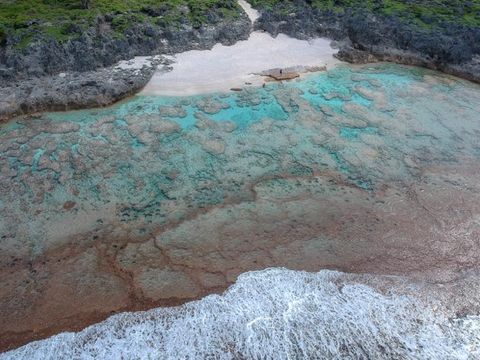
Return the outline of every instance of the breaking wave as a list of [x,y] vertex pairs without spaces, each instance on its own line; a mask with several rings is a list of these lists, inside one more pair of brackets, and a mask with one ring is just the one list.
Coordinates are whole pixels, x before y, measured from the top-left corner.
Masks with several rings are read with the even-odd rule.
[[77,333],[63,333],[45,340],[34,342],[16,350],[0,355],[1,359],[229,359],[473,359],[480,357],[480,318],[472,317],[459,320],[450,320],[434,312],[413,297],[401,295],[383,294],[366,285],[348,280],[348,275],[330,271],[311,273],[281,269],[269,269],[262,271],[245,273],[222,295],[214,295],[174,308],[160,308],[145,312],[119,314]]

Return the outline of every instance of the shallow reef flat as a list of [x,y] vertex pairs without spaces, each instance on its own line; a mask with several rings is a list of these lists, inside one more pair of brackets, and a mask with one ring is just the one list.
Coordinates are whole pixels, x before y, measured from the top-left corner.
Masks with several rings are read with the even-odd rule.
[[326,268],[352,272],[405,275],[419,280],[447,284],[458,297],[455,306],[459,312],[477,311],[478,303],[471,285],[471,293],[456,289],[455,281],[478,270],[480,237],[480,144],[480,86],[431,71],[395,65],[380,64],[363,66],[344,66],[294,81],[231,93],[189,97],[138,96],[110,108],[18,118],[0,127],[0,233],[1,237],[0,280],[1,345],[4,349],[66,329],[77,329],[116,312],[176,304],[227,288],[242,272],[274,266],[313,271]]

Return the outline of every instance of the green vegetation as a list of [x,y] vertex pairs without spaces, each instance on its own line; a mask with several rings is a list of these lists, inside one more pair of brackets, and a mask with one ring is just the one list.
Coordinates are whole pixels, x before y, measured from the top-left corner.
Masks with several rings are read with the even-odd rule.
[[4,43],[7,36],[15,37],[18,48],[27,46],[34,37],[39,35],[46,35],[54,38],[59,41],[64,41],[79,36],[83,31],[96,26],[96,19],[101,16],[108,19],[111,31],[117,36],[123,36],[125,30],[137,23],[149,23],[159,25],[165,24],[172,25],[183,23],[189,23],[196,27],[206,22],[209,14],[213,12],[222,17],[236,17],[239,13],[236,1],[232,0],[92,0],[87,2],[83,0],[0,0],[0,43]]
[[[306,2],[319,9],[336,13],[342,13],[349,9],[354,11],[365,10],[380,15],[393,15],[418,24],[423,27],[429,28],[441,23],[453,23],[480,27],[480,0],[472,0],[468,1],[462,0],[371,0],[306,0]],[[271,9],[281,7],[287,10],[292,1],[288,0],[250,0],[250,3],[255,7]]]

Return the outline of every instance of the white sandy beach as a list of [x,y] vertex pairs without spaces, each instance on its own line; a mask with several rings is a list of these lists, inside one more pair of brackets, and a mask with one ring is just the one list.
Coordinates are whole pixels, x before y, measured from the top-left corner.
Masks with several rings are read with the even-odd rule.
[[[264,82],[264,78],[256,74],[268,69],[293,67],[298,65],[307,66],[325,66],[329,68],[340,62],[333,56],[337,51],[330,46],[330,39],[320,38],[307,41],[295,39],[282,34],[274,38],[267,33],[254,31],[248,40],[238,42],[232,46],[216,45],[210,50],[194,50],[174,55],[173,71],[158,70],[144,89],[139,95],[158,95],[175,96],[228,91],[232,88],[244,87],[247,82],[257,86]],[[258,18],[259,14],[244,1],[238,1],[253,22]]]

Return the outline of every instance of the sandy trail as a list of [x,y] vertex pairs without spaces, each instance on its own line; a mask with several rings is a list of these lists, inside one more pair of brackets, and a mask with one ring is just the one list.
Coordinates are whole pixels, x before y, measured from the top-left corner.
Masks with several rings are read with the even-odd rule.
[[260,14],[259,11],[256,10],[252,8],[252,7],[247,1],[243,0],[238,0],[239,5],[240,5],[248,16],[252,23],[253,24],[256,20],[260,18]]
[[[140,94],[145,95],[179,96],[228,91],[232,88],[245,86],[245,82],[256,86],[262,85],[264,78],[254,74],[273,68],[285,68],[299,65],[308,66],[320,66],[324,65],[329,68],[340,62],[332,56],[337,52],[330,45],[330,40],[323,38],[312,39],[308,41],[295,39],[281,34],[274,39],[270,34],[258,31],[254,31],[248,40],[238,42],[232,46],[216,45],[210,50],[196,50],[184,52],[174,56],[173,70],[169,72],[158,70]],[[253,22],[259,17],[259,13],[244,1],[238,1]]]

